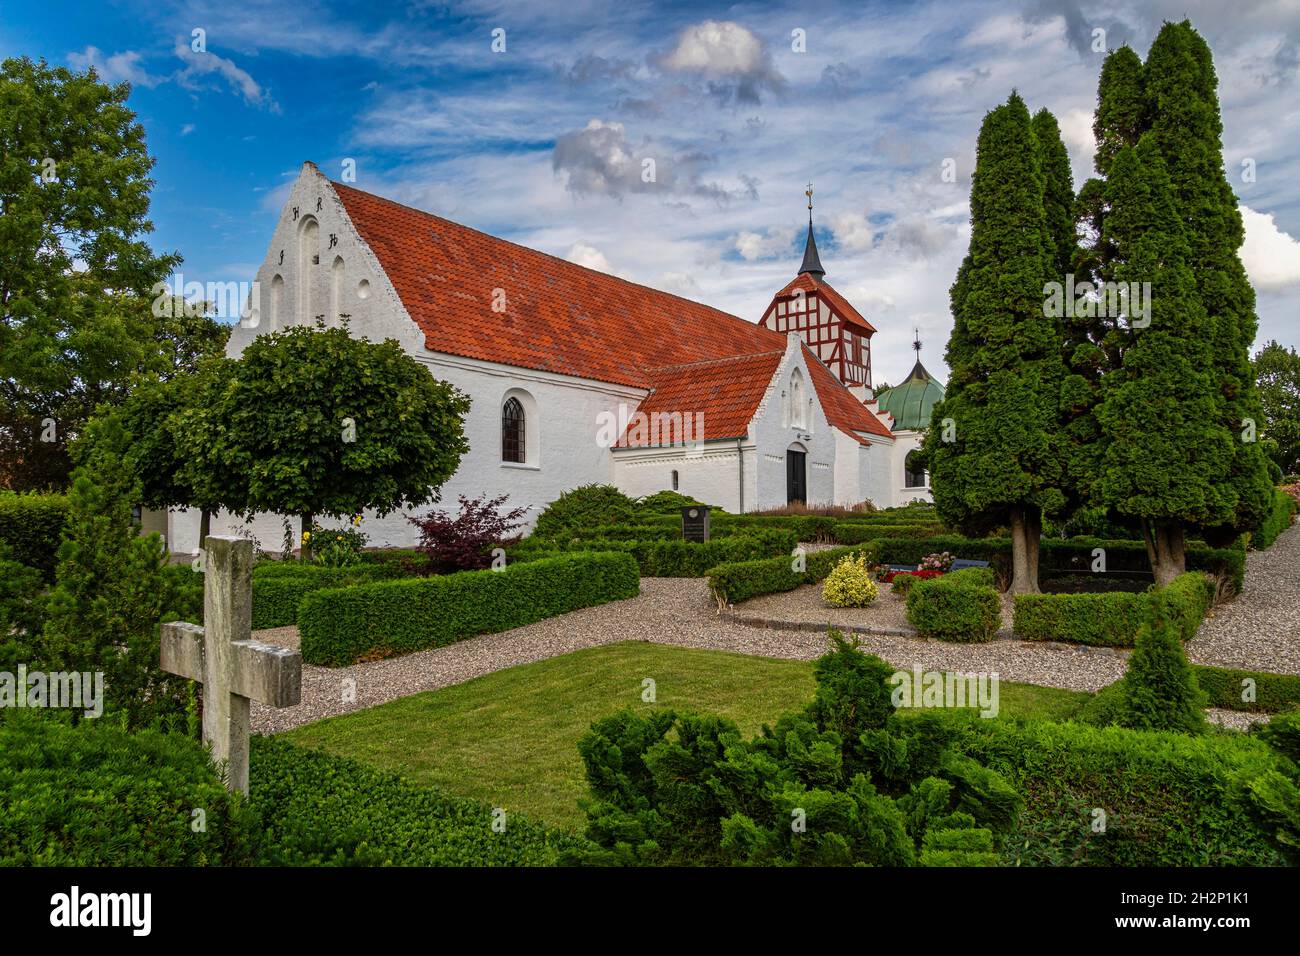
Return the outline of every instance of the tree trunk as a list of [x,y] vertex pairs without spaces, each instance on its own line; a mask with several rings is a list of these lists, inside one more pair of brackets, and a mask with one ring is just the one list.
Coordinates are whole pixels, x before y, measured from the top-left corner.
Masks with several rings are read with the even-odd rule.
[[1028,521],[1025,509],[1014,506],[1010,511],[1013,576],[1009,591],[1014,594],[1033,593],[1037,591],[1037,583],[1031,572],[1029,565],[1030,550],[1029,546]]
[[[302,561],[312,561],[312,542],[309,534],[305,537],[300,536],[301,547],[300,556]],[[301,516],[301,528],[302,532],[309,532],[313,526],[314,520],[314,513],[310,511],[304,511]]]
[[200,549],[206,549],[206,542],[211,530],[211,512],[205,508],[200,511],[199,545]]
[[1155,557],[1152,563],[1152,568],[1156,585],[1162,587],[1168,585],[1179,575],[1185,571],[1185,541],[1184,530],[1181,524],[1153,525],[1151,536]]
[[1031,589],[1031,593],[1038,593],[1040,589],[1039,585],[1040,577],[1039,569],[1042,531],[1042,513],[1040,509],[1030,508],[1026,515],[1025,533],[1026,537],[1027,567]]

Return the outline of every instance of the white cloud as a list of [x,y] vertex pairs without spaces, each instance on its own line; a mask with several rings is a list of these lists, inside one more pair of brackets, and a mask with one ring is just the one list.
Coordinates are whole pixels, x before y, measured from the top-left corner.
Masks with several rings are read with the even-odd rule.
[[794,237],[795,231],[793,227],[785,226],[777,226],[768,228],[764,233],[749,231],[742,231],[732,238],[733,244],[740,256],[747,261],[754,261],[771,258],[789,253]]
[[868,250],[873,246],[874,232],[865,214],[856,212],[846,212],[831,216],[830,220],[832,232],[837,244],[844,249],[858,252]]
[[700,74],[710,79],[725,81],[723,85],[713,87],[713,92],[726,96],[733,96],[740,102],[757,103],[763,88],[778,92],[785,86],[785,79],[774,67],[770,55],[760,39],[745,27],[735,22],[710,20],[684,28],[679,35],[675,48],[660,60],[660,65],[668,71]]
[[1278,228],[1272,214],[1260,213],[1243,204],[1239,206],[1245,228],[1245,240],[1240,252],[1242,261],[1252,282],[1258,290],[1275,291],[1300,283],[1300,241]]
[[564,257],[567,261],[598,271],[610,274],[615,274],[606,257],[600,250],[586,243],[580,241],[573,243]]
[[68,62],[75,69],[80,71],[93,67],[103,82],[114,84],[125,81],[137,86],[152,88],[165,78],[151,75],[141,65],[141,53],[129,50],[107,56],[95,46],[90,45],[81,53],[68,53]]
[[198,77],[212,75],[219,76],[241,95],[248,104],[267,108],[274,112],[279,112],[279,106],[252,76],[233,62],[210,51],[196,52],[185,39],[177,37],[172,52],[186,64],[175,76],[180,85],[194,89]]
[[180,132],[181,137],[186,136],[195,131],[196,127],[194,123],[186,123],[181,127]]

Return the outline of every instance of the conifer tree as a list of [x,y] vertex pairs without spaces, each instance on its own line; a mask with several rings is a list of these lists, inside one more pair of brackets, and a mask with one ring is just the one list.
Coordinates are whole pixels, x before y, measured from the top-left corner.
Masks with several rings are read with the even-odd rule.
[[1043,512],[1059,510],[1065,498],[1060,490],[1065,474],[1057,415],[1064,370],[1060,319],[1045,314],[1043,285],[1054,280],[1054,247],[1044,211],[1044,181],[1030,113],[1019,95],[1015,94],[985,117],[978,142],[971,196],[972,232],[969,251],[951,291],[954,326],[945,357],[952,371],[944,401],[936,406],[924,453],[931,473],[936,504],[945,522],[975,533],[1003,523],[1011,527],[1014,571],[1011,590],[1019,593],[1037,591],[1037,562]]
[[1208,45],[1188,21],[1164,24],[1149,53],[1145,67],[1144,86],[1149,127],[1165,160],[1185,230],[1197,293],[1210,322],[1208,333],[1213,373],[1210,388],[1219,406],[1213,419],[1233,431],[1233,457],[1225,474],[1219,476],[1221,491],[1229,497],[1230,515],[1204,529],[1212,539],[1224,544],[1242,531],[1256,527],[1268,516],[1272,492],[1266,453],[1258,438],[1264,418],[1249,355],[1258,326],[1254,292],[1238,253],[1244,240],[1244,226],[1223,165],[1222,127],[1212,55]]
[[1175,599],[1160,590],[1147,595],[1148,604],[1122,684],[1124,692],[1116,723],[1132,729],[1170,731],[1195,734],[1204,732],[1206,724],[1203,709],[1205,702],[1182,644]]
[[1227,428],[1217,417],[1218,406],[1211,385],[1210,322],[1196,294],[1195,280],[1188,264],[1189,250],[1164,162],[1153,136],[1146,134],[1135,149],[1124,147],[1114,156],[1106,188],[1107,214],[1104,239],[1116,252],[1115,280],[1122,284],[1151,283],[1151,292],[1144,319],[1126,318],[1132,342],[1124,349],[1120,367],[1109,370],[1102,380],[1102,400],[1096,411],[1101,433],[1101,469],[1094,488],[1097,501],[1141,525],[1157,584],[1166,584],[1184,570],[1185,527],[1218,521],[1230,512],[1218,480],[1231,463],[1233,442]]

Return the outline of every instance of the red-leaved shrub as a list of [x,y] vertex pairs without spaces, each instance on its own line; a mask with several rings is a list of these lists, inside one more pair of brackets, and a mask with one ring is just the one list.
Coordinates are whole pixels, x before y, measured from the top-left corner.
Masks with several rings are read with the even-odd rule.
[[512,537],[511,533],[521,526],[526,508],[518,508],[502,513],[501,508],[508,495],[487,499],[483,495],[471,500],[463,495],[459,497],[460,513],[455,517],[443,512],[432,512],[421,518],[407,518],[420,529],[420,539],[417,548],[427,559],[427,565],[420,570],[427,574],[443,574],[466,570],[486,569],[492,565],[492,550]]

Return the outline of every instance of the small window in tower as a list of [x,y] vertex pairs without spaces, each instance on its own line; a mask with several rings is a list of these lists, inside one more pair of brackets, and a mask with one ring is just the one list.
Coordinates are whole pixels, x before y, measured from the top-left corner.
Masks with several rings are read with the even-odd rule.
[[525,416],[523,406],[517,398],[511,397],[504,404],[502,410],[502,458],[504,462],[525,463]]
[[673,491],[677,491],[679,487],[679,474],[677,470],[671,471],[672,489]]

